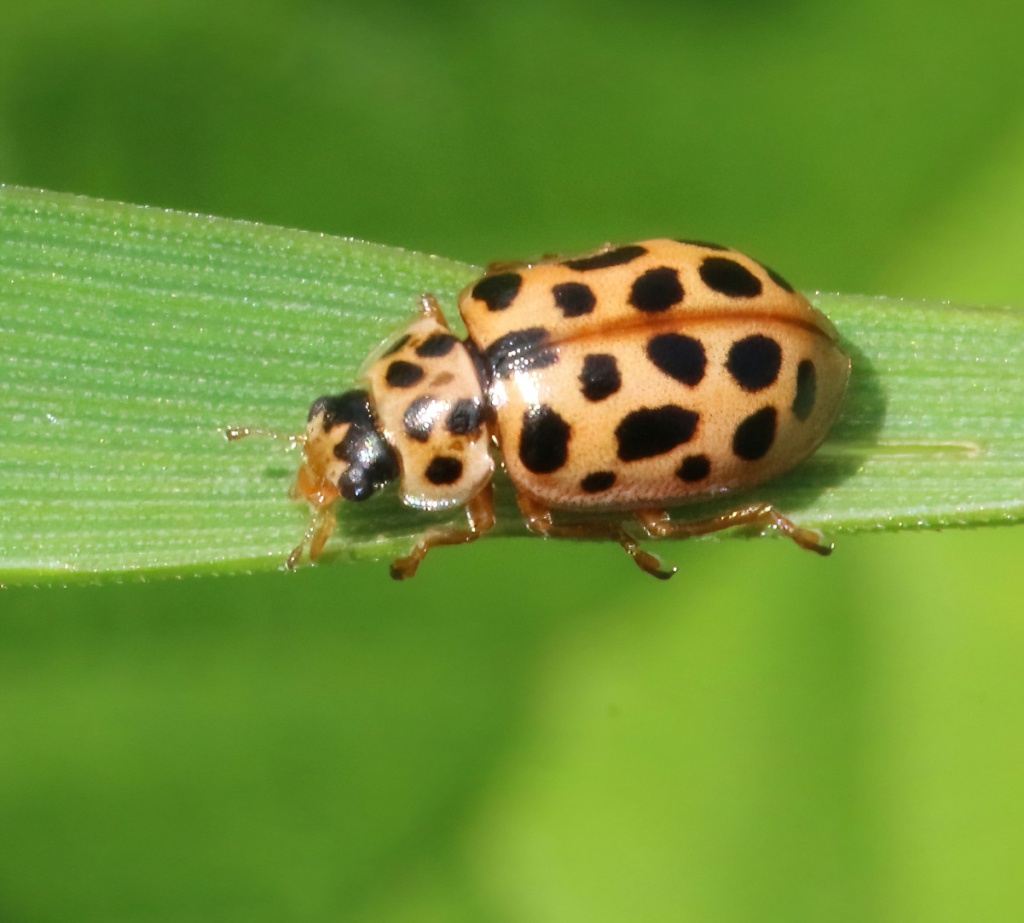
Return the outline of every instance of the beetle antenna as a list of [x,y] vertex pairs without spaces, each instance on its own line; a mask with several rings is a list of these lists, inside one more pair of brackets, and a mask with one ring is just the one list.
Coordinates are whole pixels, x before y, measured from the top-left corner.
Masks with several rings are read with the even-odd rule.
[[288,434],[262,428],[244,426],[240,427],[228,426],[224,432],[226,438],[230,441],[236,441],[251,436],[265,437],[276,440],[287,439],[289,449],[306,444],[306,434]]

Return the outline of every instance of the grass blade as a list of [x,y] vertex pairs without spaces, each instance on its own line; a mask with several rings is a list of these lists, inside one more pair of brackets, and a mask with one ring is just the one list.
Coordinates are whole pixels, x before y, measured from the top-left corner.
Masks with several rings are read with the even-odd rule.
[[[298,460],[283,444],[253,439],[230,445],[223,436],[227,425],[258,425],[288,433],[300,430],[311,398],[350,386],[365,356],[410,317],[418,293],[433,291],[453,316],[454,296],[479,270],[459,263],[348,239],[4,186],[0,190],[0,581],[10,583],[66,582],[82,576],[250,571],[278,568],[306,526],[306,510],[286,497]],[[1021,522],[1024,509],[1024,312],[822,294],[812,299],[834,320],[854,358],[854,373],[845,413],[820,453],[792,474],[757,493],[807,525],[833,533],[848,530],[944,527]],[[378,557],[403,553],[428,516],[403,508],[393,494],[345,510],[330,553]],[[507,485],[499,483],[502,536],[523,533]]]

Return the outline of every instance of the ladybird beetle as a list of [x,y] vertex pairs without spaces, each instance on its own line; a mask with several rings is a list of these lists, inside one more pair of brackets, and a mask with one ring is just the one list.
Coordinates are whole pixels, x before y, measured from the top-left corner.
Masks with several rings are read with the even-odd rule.
[[[618,542],[642,569],[660,578],[671,576],[656,556],[642,549],[630,523],[642,538],[695,536],[745,524],[774,529],[820,555],[832,551],[818,532],[798,527],[768,503],[746,501],[731,511],[704,519],[672,520],[666,509],[756,486],[790,469],[816,451],[836,417],[849,379],[850,363],[830,322],[776,273],[737,251],[704,242],[660,239],[599,249],[580,257],[546,257],[539,262],[494,264],[459,296],[458,306],[469,335],[464,341],[453,335],[432,295],[422,295],[420,315],[399,337],[368,360],[363,387],[313,402],[302,441],[306,456],[292,491],[314,510],[310,528],[286,563],[295,567],[307,542],[314,563],[334,529],[336,500],[361,501],[396,480],[405,505],[426,510],[463,507],[467,523],[428,529],[390,571],[396,579],[411,577],[431,547],[474,541],[494,526],[492,444],[498,448],[528,529],[549,537],[604,538]],[[605,514],[572,521],[571,511]]]

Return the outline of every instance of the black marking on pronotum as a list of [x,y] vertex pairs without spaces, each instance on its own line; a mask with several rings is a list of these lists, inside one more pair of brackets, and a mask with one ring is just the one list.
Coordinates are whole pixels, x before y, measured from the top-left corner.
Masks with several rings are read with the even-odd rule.
[[760,295],[762,291],[762,282],[742,265],[734,260],[723,257],[707,257],[702,263],[699,269],[700,278],[710,289],[730,297],[748,298]]
[[484,353],[492,375],[500,379],[508,378],[519,372],[545,368],[558,362],[558,353],[556,349],[547,345],[549,336],[548,331],[542,327],[534,327],[510,332],[500,337],[488,346]]
[[495,275],[486,276],[476,283],[471,292],[473,298],[484,302],[490,311],[498,311],[507,309],[515,299],[519,292],[522,282],[522,276],[517,273],[508,272]]
[[659,370],[670,377],[691,387],[697,386],[704,377],[706,366],[706,355],[702,343],[693,337],[676,333],[666,333],[655,336],[648,342],[646,352],[649,359]]
[[421,366],[404,360],[395,360],[389,364],[385,374],[385,380],[389,386],[397,388],[405,388],[413,386],[423,378],[425,372]]
[[436,456],[429,464],[425,470],[425,477],[431,483],[438,486],[450,485],[459,480],[463,471],[463,463],[457,458],[450,456]]
[[527,469],[536,474],[547,474],[556,471],[565,465],[568,455],[568,446],[572,428],[554,409],[546,405],[538,405],[529,408],[524,414],[520,438],[519,456],[522,463]]
[[435,398],[428,396],[420,396],[410,403],[403,415],[403,426],[406,433],[411,439],[423,443],[428,442],[438,406]]
[[445,427],[451,435],[475,435],[479,433],[482,423],[482,410],[480,401],[476,399],[463,398],[456,401],[445,420]]
[[599,402],[616,393],[621,388],[621,377],[615,357],[609,354],[589,354],[584,359],[582,370],[579,378],[583,395],[588,401]]
[[624,417],[615,430],[618,446],[618,457],[623,461],[634,461],[661,455],[692,439],[700,416],[696,412],[674,405],[665,405],[657,408],[645,408],[632,412]]
[[415,351],[417,355],[423,358],[438,358],[447,355],[459,341],[451,333],[435,333],[428,337],[416,347]]
[[647,249],[639,245],[628,245],[607,250],[588,256],[564,260],[563,265],[573,270],[582,272],[602,269],[626,264],[647,253]]
[[629,297],[629,304],[641,311],[651,313],[663,312],[681,302],[684,296],[683,288],[679,280],[677,270],[670,267],[658,267],[646,271],[634,280]]
[[736,456],[747,461],[757,461],[765,456],[773,444],[776,430],[777,413],[774,406],[766,406],[745,418],[737,427],[733,437],[733,451]]
[[725,366],[732,377],[741,388],[749,393],[754,393],[770,386],[776,381],[781,367],[782,351],[778,341],[760,334],[754,334],[734,342],[730,348]]

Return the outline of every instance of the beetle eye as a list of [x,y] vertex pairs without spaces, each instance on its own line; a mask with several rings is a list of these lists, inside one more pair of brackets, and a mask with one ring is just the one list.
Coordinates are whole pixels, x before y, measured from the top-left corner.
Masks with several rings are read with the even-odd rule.
[[368,481],[361,470],[348,468],[339,479],[338,486],[342,496],[345,500],[357,502],[365,500],[374,494],[376,489],[372,482]]
[[349,464],[339,479],[338,487],[344,499],[358,502],[367,499],[379,489],[397,478],[399,474],[399,465],[395,451],[373,425],[353,424],[335,449],[335,456]]

